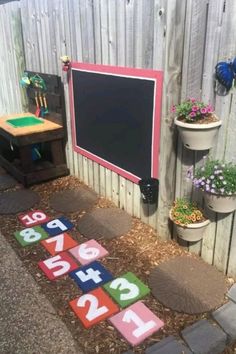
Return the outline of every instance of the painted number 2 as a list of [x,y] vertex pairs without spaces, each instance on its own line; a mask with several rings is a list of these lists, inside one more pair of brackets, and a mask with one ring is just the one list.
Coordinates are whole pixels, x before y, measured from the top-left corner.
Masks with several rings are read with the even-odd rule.
[[94,290],[87,294],[83,295],[79,298],[75,299],[70,302],[70,306],[86,328],[88,328],[97,323],[119,311],[119,308],[101,288],[99,288]]
[[87,294],[80,297],[77,302],[77,306],[80,307],[85,307],[86,303],[89,302],[90,304],[90,306],[86,315],[87,316],[85,316],[88,321],[91,321],[104,314],[107,312],[108,312],[108,308],[105,306],[98,307],[98,300],[94,295],[90,294]]

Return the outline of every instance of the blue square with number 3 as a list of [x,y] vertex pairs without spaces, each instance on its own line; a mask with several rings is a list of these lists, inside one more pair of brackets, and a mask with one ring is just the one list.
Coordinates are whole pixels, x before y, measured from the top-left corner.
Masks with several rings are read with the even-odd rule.
[[51,236],[55,236],[65,232],[68,230],[72,229],[74,226],[69,220],[64,217],[59,217],[59,218],[52,220],[48,221],[47,223],[41,224],[41,227]]
[[113,279],[113,275],[100,263],[96,261],[94,261],[88,265],[81,267],[78,269],[74,271],[69,274],[70,276],[76,283],[83,292],[88,292],[108,282]]

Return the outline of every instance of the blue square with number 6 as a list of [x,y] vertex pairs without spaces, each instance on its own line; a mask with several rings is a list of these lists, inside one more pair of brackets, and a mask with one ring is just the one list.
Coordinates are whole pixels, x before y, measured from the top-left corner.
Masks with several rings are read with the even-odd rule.
[[96,261],[88,265],[81,267],[75,271],[74,271],[69,274],[70,276],[76,283],[83,292],[88,292],[108,282],[113,279],[113,275],[100,263]]

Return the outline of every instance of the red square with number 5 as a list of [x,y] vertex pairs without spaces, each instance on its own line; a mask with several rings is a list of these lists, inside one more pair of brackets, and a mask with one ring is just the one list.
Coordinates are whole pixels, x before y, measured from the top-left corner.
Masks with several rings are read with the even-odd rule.
[[78,298],[73,300],[69,303],[72,309],[83,324],[86,329],[109,317],[118,312],[119,308],[102,289],[103,288],[99,288],[85,294]]
[[48,279],[53,280],[70,272],[77,269],[79,266],[67,252],[61,252],[61,253],[55,256],[43,261],[40,261],[38,264],[39,266],[48,278]]

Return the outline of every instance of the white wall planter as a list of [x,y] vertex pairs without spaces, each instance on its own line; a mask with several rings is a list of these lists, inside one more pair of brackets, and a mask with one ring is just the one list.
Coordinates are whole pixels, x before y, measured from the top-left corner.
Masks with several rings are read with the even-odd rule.
[[177,233],[178,237],[186,241],[191,242],[196,242],[202,239],[206,230],[206,229],[210,222],[208,219],[202,222],[198,223],[194,223],[186,225],[185,227],[180,225],[175,224],[175,223],[172,218],[171,213],[171,211],[170,210],[169,216],[173,223]]
[[227,194],[226,196],[222,195],[213,194],[205,192],[203,194],[206,206],[210,209],[216,212],[221,213],[229,213],[234,211],[235,209],[236,211],[236,195],[228,196]]
[[214,146],[214,142],[216,138],[219,129],[222,124],[221,120],[214,122],[206,124],[195,124],[187,123],[179,121],[176,116],[174,122],[177,127],[184,145],[187,148],[193,150],[206,150],[211,148]]

